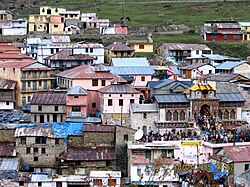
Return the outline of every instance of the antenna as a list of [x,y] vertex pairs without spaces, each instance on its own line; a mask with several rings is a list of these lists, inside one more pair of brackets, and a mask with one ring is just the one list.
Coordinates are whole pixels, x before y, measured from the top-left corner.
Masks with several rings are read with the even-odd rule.
[[135,132],[134,137],[134,139],[138,141],[139,140],[143,137],[143,130],[139,129]]

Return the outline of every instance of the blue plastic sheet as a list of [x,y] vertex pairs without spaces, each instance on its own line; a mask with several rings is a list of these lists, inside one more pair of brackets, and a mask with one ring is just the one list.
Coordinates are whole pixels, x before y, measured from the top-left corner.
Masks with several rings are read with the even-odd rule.
[[83,130],[83,123],[72,123],[66,122],[64,123],[52,123],[52,132],[56,135],[61,137],[64,138],[65,141],[68,142],[67,139],[68,136],[71,135],[79,135]]
[[214,174],[214,180],[217,180],[226,175],[226,173],[225,172],[221,172],[217,170],[216,166],[211,162],[207,163],[210,164],[211,168],[208,172],[213,172]]

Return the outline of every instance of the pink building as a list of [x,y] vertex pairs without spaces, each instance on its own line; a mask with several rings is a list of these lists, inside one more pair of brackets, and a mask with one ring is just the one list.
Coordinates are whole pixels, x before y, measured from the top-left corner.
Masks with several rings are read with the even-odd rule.
[[124,34],[124,35],[128,34],[128,26],[123,24],[114,24],[115,32],[117,34]]
[[66,117],[73,118],[86,118],[88,115],[88,91],[85,89],[79,86],[77,86],[69,91],[67,94],[66,99]]
[[83,87],[84,88],[88,90],[88,105],[87,110],[89,114],[94,114],[96,111],[100,109],[100,104],[99,99],[98,90],[108,85],[110,85],[110,81],[117,76],[109,71],[105,66],[101,65],[92,66],[86,65],[82,65],[56,74],[57,80],[57,85],[62,88],[72,89],[73,88],[77,86]]
[[135,103],[139,104],[139,102],[140,92],[132,87],[131,85],[126,84],[126,82],[123,78],[119,77],[112,81],[112,84],[98,90],[99,91],[100,101],[100,107],[101,105],[100,112],[102,113],[103,121],[108,123],[109,124],[125,124],[128,119],[130,106],[131,103]]

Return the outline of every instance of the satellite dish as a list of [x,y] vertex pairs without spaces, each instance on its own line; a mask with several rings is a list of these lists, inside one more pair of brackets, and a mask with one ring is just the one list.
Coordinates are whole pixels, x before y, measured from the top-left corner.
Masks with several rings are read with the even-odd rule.
[[136,140],[140,140],[143,136],[143,130],[140,129],[136,131],[134,135],[134,139]]

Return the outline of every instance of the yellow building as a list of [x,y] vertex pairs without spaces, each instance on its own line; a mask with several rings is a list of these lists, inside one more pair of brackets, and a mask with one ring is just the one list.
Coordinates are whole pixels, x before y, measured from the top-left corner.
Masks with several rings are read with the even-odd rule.
[[239,22],[240,26],[241,26],[241,30],[243,33],[243,41],[249,41],[250,39],[250,22]]
[[109,64],[111,63],[112,58],[117,58],[130,57],[134,55],[134,49],[121,42],[114,42],[114,43],[106,47],[105,48],[105,62]]
[[48,16],[53,15],[59,15],[59,12],[65,12],[66,10],[67,9],[55,7],[43,6],[41,7],[40,8],[40,15],[50,15]]
[[0,78],[17,81],[16,91],[17,97],[16,95],[17,101],[15,106],[20,107],[24,104],[29,103],[34,93],[34,92],[41,91],[47,91],[52,88],[53,83],[54,79],[53,75],[53,69],[46,66],[40,63],[30,60],[26,60],[28,61],[9,61],[1,62],[0,65]]
[[60,15],[64,17],[66,19],[75,19],[80,20],[80,15],[81,17],[80,10],[68,11],[64,10],[66,11],[60,11],[59,14]]
[[52,16],[50,17],[49,28],[49,34],[63,34],[64,30],[64,26],[65,18],[62,16]]
[[139,40],[137,41],[129,41],[128,40],[127,45],[131,47],[136,51],[134,52],[150,53],[153,53],[153,41],[151,42],[146,41],[148,40]]
[[49,21],[46,15],[30,15],[29,17],[29,21],[28,25],[29,33],[34,32],[44,32],[48,33],[49,26],[48,25]]

